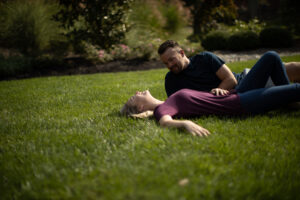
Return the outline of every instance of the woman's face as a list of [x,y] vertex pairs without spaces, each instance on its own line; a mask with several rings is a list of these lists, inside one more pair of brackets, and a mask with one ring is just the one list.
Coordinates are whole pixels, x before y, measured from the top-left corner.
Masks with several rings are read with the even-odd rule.
[[130,106],[136,106],[137,108],[142,107],[146,102],[147,104],[147,99],[151,96],[150,92],[147,90],[143,91],[144,92],[137,91],[136,94],[131,97],[130,98],[127,103],[129,107]]

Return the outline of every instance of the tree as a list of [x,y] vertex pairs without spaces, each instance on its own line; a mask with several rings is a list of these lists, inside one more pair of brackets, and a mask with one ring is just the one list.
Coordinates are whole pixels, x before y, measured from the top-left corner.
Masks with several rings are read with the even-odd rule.
[[103,48],[109,48],[113,44],[115,44],[119,42],[123,39],[128,28],[126,21],[126,13],[129,8],[130,4],[133,0],[113,0],[115,1],[107,0],[59,0],[59,2],[63,7],[56,17],[57,20],[63,22],[65,28],[68,29],[68,34],[73,40],[76,44],[79,41],[84,40],[98,45]]
[[282,22],[283,24],[288,26],[294,33],[295,34],[299,36],[300,34],[300,24],[298,20],[296,19],[300,19],[300,11],[299,13],[300,5],[300,1],[292,0],[287,0],[283,1],[284,0],[280,1],[280,13],[282,20]]
[[237,8],[233,0],[182,0],[185,2],[186,6],[190,8],[193,19],[193,35],[197,36],[201,38],[202,37],[211,30],[214,24],[214,22],[218,22],[231,23],[237,16]]

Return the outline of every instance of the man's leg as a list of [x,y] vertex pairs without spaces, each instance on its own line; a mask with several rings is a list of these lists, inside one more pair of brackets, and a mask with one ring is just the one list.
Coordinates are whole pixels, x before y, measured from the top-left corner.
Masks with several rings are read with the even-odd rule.
[[299,82],[294,84],[285,85],[270,87],[272,88],[264,88],[256,89],[244,92],[245,93],[239,93],[240,98],[241,102],[243,108],[247,110],[248,112],[256,114],[268,111],[290,103],[300,101],[300,86]]
[[[284,63],[286,69],[287,75],[290,81],[290,82],[299,83],[300,83],[300,62],[286,62],[288,63]],[[238,82],[239,84],[250,70],[249,68],[245,68],[243,72],[239,75],[239,79]],[[267,89],[267,87],[271,87],[275,86],[271,79],[272,78],[269,78],[265,86]]]
[[242,93],[243,92],[254,89],[261,88],[265,87],[265,84],[270,76],[275,85],[282,85],[289,84],[289,80],[284,66],[279,56],[276,52],[270,51],[266,53],[265,53],[252,68],[245,78],[240,82],[236,88],[237,91]]
[[284,63],[285,67],[286,67],[286,71],[290,81],[293,82],[295,82],[300,83],[300,62],[287,62],[289,63]]

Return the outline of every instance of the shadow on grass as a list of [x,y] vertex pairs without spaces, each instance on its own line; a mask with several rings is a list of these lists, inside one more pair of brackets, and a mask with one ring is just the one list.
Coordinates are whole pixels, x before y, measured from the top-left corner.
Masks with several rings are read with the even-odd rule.
[[263,117],[275,118],[280,117],[289,118],[293,117],[296,118],[300,118],[300,108],[284,107],[264,113],[256,114],[249,114],[238,116],[215,116],[217,115],[213,116],[221,120],[227,121],[231,121],[235,122],[243,120],[246,120],[250,118]]
[[[295,107],[288,106],[273,110],[266,113],[256,114],[249,114],[236,116],[226,115],[222,116],[218,115],[206,115],[197,117],[185,118],[178,118],[181,119],[201,119],[212,118],[216,118],[220,120],[238,122],[236,121],[246,120],[252,117],[267,117],[271,118],[280,117],[288,118],[289,117],[300,118],[300,107]],[[123,115],[118,111],[120,110],[114,110],[107,115],[108,117],[119,118],[129,118],[139,120],[144,120],[140,118],[127,117]],[[153,115],[152,117],[148,117],[148,119],[152,119],[156,121]]]

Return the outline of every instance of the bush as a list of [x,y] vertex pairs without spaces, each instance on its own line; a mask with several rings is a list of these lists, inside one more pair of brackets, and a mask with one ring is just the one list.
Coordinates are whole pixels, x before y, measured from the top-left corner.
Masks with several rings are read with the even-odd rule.
[[227,48],[227,46],[229,35],[228,33],[221,31],[216,31],[209,33],[204,39],[202,42],[202,46],[207,50],[223,50]]
[[286,29],[279,27],[270,27],[263,29],[260,34],[260,40],[263,47],[273,47],[271,48],[278,47],[288,47],[292,46],[293,42],[292,34]]
[[164,28],[167,31],[171,33],[175,33],[183,26],[184,22],[182,19],[182,16],[180,16],[180,12],[178,10],[175,6],[164,6],[162,10],[163,16],[164,16],[166,20]]
[[252,31],[243,31],[235,33],[229,37],[228,42],[228,48],[229,50],[238,51],[245,50],[254,49],[259,47],[259,38],[258,34]]
[[63,23],[64,27],[68,30],[67,36],[72,38],[74,44],[84,41],[100,46],[102,48],[107,49],[111,47],[111,45],[120,43],[125,38],[125,34],[128,30],[127,14],[130,6],[133,0],[113,0],[115,1],[107,0],[91,0],[87,1],[77,0],[68,1],[64,0],[59,0],[59,3],[64,7],[60,11],[56,16],[57,20]]
[[55,14],[59,7],[55,4],[46,3],[41,0],[32,1],[18,0],[16,1],[9,1],[1,6],[0,12],[1,17],[0,24],[1,30],[0,35],[0,39],[1,45],[9,48],[13,48],[17,49],[22,53],[29,56],[35,57],[41,55],[45,51],[51,48],[51,43],[57,43],[54,41],[64,41],[60,33],[59,23],[52,20],[52,16]]
[[84,42],[83,44],[84,46],[84,53],[87,59],[95,63],[102,63],[109,62],[115,60],[129,60],[133,59],[148,60],[155,59],[157,56],[156,52],[157,48],[158,47],[154,44],[150,43],[143,43],[136,45],[138,46],[130,47],[124,44],[111,45],[113,46],[110,49],[106,50],[92,44]]
[[136,0],[132,5],[129,15],[130,29],[128,33],[126,33],[126,38],[125,43],[130,46],[133,47],[139,46],[140,41],[147,44],[151,43],[153,38],[161,38],[165,40],[175,36],[181,35],[182,28],[187,24],[188,18],[188,14],[187,10],[183,7],[183,3],[179,0],[171,0],[167,1],[155,0]]
[[3,78],[15,76],[19,74],[30,72],[32,68],[32,59],[27,57],[21,56],[14,56],[7,58],[3,57],[5,56],[0,55],[0,79],[5,79]]
[[265,28],[266,24],[265,22],[262,22],[255,18],[247,22],[240,20],[235,20],[234,26],[227,27],[230,31],[231,33],[243,31],[252,31],[258,34]]

